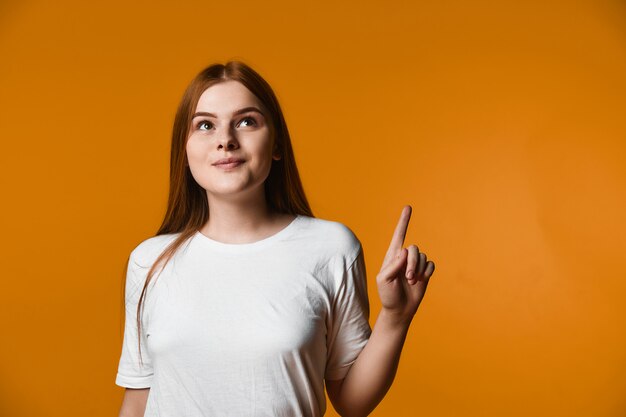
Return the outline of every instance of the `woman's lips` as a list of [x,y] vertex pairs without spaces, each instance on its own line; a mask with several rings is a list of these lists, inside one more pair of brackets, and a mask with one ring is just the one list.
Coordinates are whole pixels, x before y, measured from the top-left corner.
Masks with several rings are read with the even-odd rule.
[[226,170],[231,169],[243,164],[244,161],[238,161],[236,162],[225,163],[219,164],[215,164],[216,167]]

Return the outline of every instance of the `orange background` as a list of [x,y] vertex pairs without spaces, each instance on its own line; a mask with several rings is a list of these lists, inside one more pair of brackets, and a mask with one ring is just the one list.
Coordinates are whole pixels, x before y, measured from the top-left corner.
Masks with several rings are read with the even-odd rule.
[[240,58],[258,70],[276,90],[287,119],[304,185],[316,216],[345,223],[356,233],[365,247],[373,325],[380,306],[374,280],[403,204],[415,208],[405,244],[416,243],[437,268],[408,336],[394,385],[372,416],[580,416],[626,416],[626,220],[626,3],[619,1],[482,1],[286,2],[228,1],[46,2],[33,0],[0,2],[0,107],[3,257],[0,303],[3,333],[0,350],[0,416],[117,416],[124,389],[114,385],[122,339],[122,288],[127,256],[138,243],[155,233],[164,213],[168,183],[169,138],[175,110],[186,84],[207,64]]

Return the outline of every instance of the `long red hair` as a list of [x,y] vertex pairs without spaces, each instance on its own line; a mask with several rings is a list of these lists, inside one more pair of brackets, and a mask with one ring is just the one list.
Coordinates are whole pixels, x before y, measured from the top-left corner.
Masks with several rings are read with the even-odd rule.
[[179,248],[183,244],[197,232],[208,221],[209,213],[206,192],[194,179],[187,163],[186,144],[191,126],[192,116],[202,93],[211,86],[229,80],[239,81],[257,97],[269,112],[271,130],[281,159],[273,160],[271,169],[265,183],[265,197],[270,211],[279,213],[299,214],[314,217],[304,192],[298,172],[287,126],[278,101],[270,85],[251,67],[240,61],[230,61],[225,64],[214,64],[202,70],[191,82],[185,91],[176,113],[172,133],[170,165],[170,186],[166,214],[156,235],[180,233],[159,255],[149,270],[138,303],[136,316],[139,346],[139,355],[141,363],[141,326],[142,306],[148,286],[159,264],[163,263],[161,271]]

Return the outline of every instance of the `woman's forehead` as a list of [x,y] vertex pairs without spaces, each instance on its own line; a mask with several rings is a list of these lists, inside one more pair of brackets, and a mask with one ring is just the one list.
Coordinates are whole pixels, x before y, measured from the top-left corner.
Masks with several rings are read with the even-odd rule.
[[233,80],[228,80],[211,86],[202,93],[198,101],[196,110],[209,112],[217,115],[221,114],[228,115],[244,107],[254,106],[259,107],[263,110],[262,102],[246,87],[240,82]]

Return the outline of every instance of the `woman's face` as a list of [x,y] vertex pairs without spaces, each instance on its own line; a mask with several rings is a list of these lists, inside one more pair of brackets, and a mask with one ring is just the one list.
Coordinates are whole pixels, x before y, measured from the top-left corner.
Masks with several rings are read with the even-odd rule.
[[[204,91],[197,104],[186,146],[187,157],[192,175],[199,185],[207,191],[208,198],[227,198],[247,196],[264,196],[263,184],[269,173],[273,159],[281,159],[278,154],[272,152],[274,145],[270,127],[269,115],[258,99],[239,81],[229,80],[212,86]],[[224,158],[234,158],[236,162],[220,164]]]

